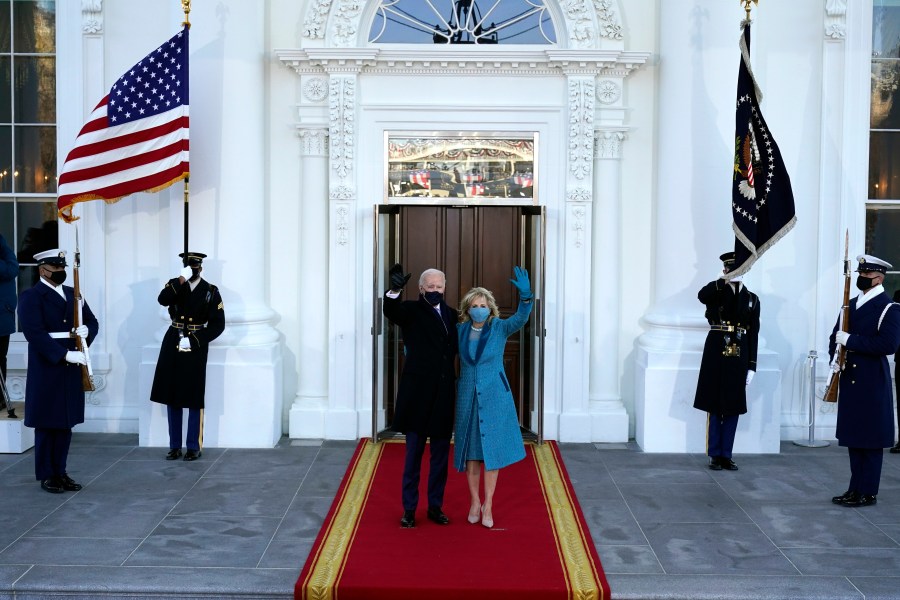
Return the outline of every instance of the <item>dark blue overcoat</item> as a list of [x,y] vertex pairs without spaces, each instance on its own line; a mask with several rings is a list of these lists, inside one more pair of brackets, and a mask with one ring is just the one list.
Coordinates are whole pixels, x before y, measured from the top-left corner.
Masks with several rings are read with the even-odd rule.
[[[67,332],[72,329],[74,317],[74,289],[63,285],[66,300],[40,280],[35,286],[23,292],[19,298],[18,311],[20,329],[28,342],[27,380],[25,398],[25,425],[32,428],[69,429],[84,421],[84,396],[81,365],[65,363],[66,351],[75,350],[75,338],[50,338],[50,332]],[[89,329],[88,346],[98,333],[99,324],[85,301],[82,314],[83,322]]]
[[492,318],[485,324],[474,357],[468,353],[472,321],[458,324],[461,372],[457,390],[454,454],[454,466],[459,471],[465,471],[470,423],[474,411],[478,415],[485,469],[494,470],[507,466],[525,458],[525,452],[515,404],[503,364],[503,357],[508,337],[523,327],[529,318],[533,303],[519,302],[517,312],[507,319]]
[[17,302],[16,281],[19,271],[19,265],[14,252],[7,244],[5,238],[0,234],[0,335],[9,335],[15,331],[15,314]]
[[[900,343],[900,305],[892,304],[889,296],[883,292],[864,303],[862,307],[856,309],[858,297],[851,300],[849,314],[849,334],[845,367],[841,375],[838,391],[838,410],[836,436],[841,446],[856,448],[885,448],[893,445],[894,430],[892,380],[887,356],[895,353]],[[833,356],[835,349],[834,334],[837,330],[837,323],[830,338],[829,354]]]

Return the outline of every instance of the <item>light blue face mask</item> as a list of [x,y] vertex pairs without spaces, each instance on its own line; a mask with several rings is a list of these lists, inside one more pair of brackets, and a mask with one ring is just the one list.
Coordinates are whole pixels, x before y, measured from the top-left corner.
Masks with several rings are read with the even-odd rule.
[[486,320],[490,314],[490,309],[487,307],[470,307],[468,311],[471,318],[474,322],[482,322]]

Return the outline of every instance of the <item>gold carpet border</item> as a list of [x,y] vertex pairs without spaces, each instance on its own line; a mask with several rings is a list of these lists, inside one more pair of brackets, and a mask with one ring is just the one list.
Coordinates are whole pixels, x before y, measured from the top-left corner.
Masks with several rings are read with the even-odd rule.
[[303,587],[303,597],[312,600],[333,600],[337,582],[344,568],[346,558],[357,530],[358,524],[371,488],[374,472],[380,460],[384,444],[377,444],[367,441],[348,478],[338,507],[328,526],[328,530],[319,546],[313,567],[308,575]]
[[542,486],[563,567],[566,573],[567,585],[573,600],[605,600],[602,588],[598,586],[598,576],[594,563],[586,545],[590,542],[586,539],[575,509],[568,487],[561,473],[557,455],[548,443],[533,446],[534,455],[542,482]]

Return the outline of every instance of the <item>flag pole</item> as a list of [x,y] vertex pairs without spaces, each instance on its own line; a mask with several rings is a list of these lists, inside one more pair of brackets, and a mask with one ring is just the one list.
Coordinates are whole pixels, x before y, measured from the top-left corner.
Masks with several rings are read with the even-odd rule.
[[[188,266],[189,240],[189,176],[184,178],[183,183],[183,201],[184,223],[183,236],[184,242],[183,266]],[[191,8],[191,0],[181,0],[182,7],[184,14],[183,26],[189,29],[191,26],[189,19],[189,15]]]
[[746,15],[746,21],[748,22],[750,21],[751,7],[751,3],[758,6],[758,0],[739,0],[741,4],[743,4]]

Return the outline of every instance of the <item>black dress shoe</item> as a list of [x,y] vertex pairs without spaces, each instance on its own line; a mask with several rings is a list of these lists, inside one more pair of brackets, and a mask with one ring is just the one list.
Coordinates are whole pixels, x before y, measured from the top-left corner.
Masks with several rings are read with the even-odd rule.
[[178,449],[171,449],[166,456],[166,460],[176,460],[182,456],[182,453],[180,448]]
[[185,452],[183,460],[186,461],[192,461],[196,460],[202,456],[202,451],[198,450],[189,449]]
[[856,497],[842,501],[842,505],[848,507],[861,507],[873,505],[877,503],[877,497],[874,495],[857,495]]
[[427,518],[432,521],[440,525],[447,525],[450,521],[448,516],[442,512],[441,508],[434,508],[430,507],[427,511]]
[[718,471],[723,469],[720,463],[719,465],[718,457],[710,457],[708,466],[710,470]]
[[400,520],[400,524],[402,528],[415,528],[415,511],[411,510],[405,510],[403,515]]
[[842,495],[833,497],[832,502],[839,505],[843,504],[844,501],[858,496],[859,495],[849,490]]
[[65,473],[63,476],[59,478],[59,482],[61,483],[61,487],[66,491],[77,491],[81,490],[83,486],[79,484],[73,480]]
[[738,466],[736,464],[732,459],[723,457],[719,457],[719,463],[721,467],[727,470],[734,471],[738,470]]
[[64,492],[61,481],[56,478],[49,478],[41,481],[41,488],[46,491],[50,493],[59,494]]
[[894,454],[900,453],[900,442],[898,442],[895,446],[891,447],[889,451],[891,453],[896,453]]

